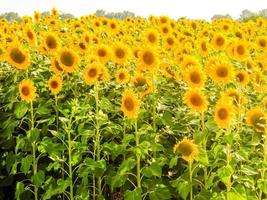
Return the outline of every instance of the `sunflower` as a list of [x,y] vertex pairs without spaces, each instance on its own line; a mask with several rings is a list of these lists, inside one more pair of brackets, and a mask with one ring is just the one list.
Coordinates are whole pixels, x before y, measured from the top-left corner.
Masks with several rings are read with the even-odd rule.
[[246,122],[248,126],[252,126],[253,127],[259,132],[265,132],[266,122],[266,113],[263,112],[262,108],[258,107],[255,107],[251,109],[247,112],[246,118]]
[[180,81],[180,77],[179,75],[175,69],[175,68],[170,65],[169,62],[163,62],[165,63],[161,63],[160,66],[161,70],[163,74],[166,78],[172,79],[176,81]]
[[217,125],[220,128],[226,129],[230,127],[234,116],[234,109],[232,104],[229,98],[224,97],[220,99],[219,99],[215,106],[214,118]]
[[226,84],[232,81],[233,80],[234,72],[233,67],[231,63],[224,61],[220,61],[222,62],[217,61],[212,67],[210,74],[210,75],[212,79],[215,83],[222,83]]
[[212,39],[211,42],[212,46],[217,50],[223,50],[226,46],[226,41],[225,37],[221,34],[215,34]]
[[163,38],[164,42],[164,46],[168,49],[172,49],[176,47],[176,41],[174,37],[172,36],[166,36]]
[[232,103],[233,105],[236,109],[241,108],[242,108],[242,104],[243,106],[246,102],[246,99],[238,90],[230,88],[231,89],[226,89],[228,90],[224,91],[223,96],[228,97],[230,97],[232,99]]
[[241,84],[243,86],[247,85],[249,82],[250,77],[249,76],[248,72],[245,70],[238,70],[235,75],[237,82]]
[[39,22],[41,17],[41,13],[36,11],[34,13],[34,19],[37,24]]
[[96,63],[92,63],[94,64],[87,65],[87,66],[83,71],[83,76],[86,84],[91,85],[95,84],[98,80],[100,76],[101,72],[102,74],[101,67]]
[[33,101],[35,97],[36,89],[32,80],[26,79],[25,79],[21,81],[19,85],[19,90],[20,96],[22,100],[28,102]]
[[29,44],[33,45],[31,46],[36,46],[36,40],[37,42],[36,37],[36,35],[33,29],[29,27],[28,26],[25,30],[25,34],[27,41],[28,39]]
[[47,84],[49,89],[53,94],[57,94],[61,91],[62,87],[62,83],[61,79],[57,76],[53,75],[55,76],[53,76],[48,80],[48,84]]
[[111,54],[109,48],[105,45],[98,45],[95,50],[95,54],[99,59],[100,62],[105,63],[110,60],[111,56]]
[[63,68],[59,65],[59,62],[58,62],[56,57],[52,57],[51,60],[50,70],[54,72],[55,74],[60,75],[64,73],[64,72]]
[[264,52],[267,48],[267,36],[258,36],[256,39],[256,43],[259,49],[264,50]]
[[117,70],[115,77],[116,75],[116,82],[120,84],[124,84],[128,82],[129,82],[130,77],[128,71],[124,68],[120,68],[122,69]]
[[247,46],[245,42],[239,41],[241,42],[237,42],[234,46],[234,57],[239,61],[243,61],[247,59],[249,52]]
[[203,39],[199,41],[198,46],[198,50],[200,55],[204,57],[206,57],[209,53],[209,48],[210,50],[209,43],[204,39]]
[[7,49],[6,54],[6,58],[9,64],[13,65],[14,66],[18,69],[20,69],[24,70],[28,69],[28,68],[30,64],[30,56],[27,51],[23,49],[18,43],[13,43],[15,44],[11,44],[11,46]]
[[198,61],[195,57],[186,55],[184,56],[183,57],[182,61],[180,65],[181,65],[181,69],[182,71],[186,70],[189,66],[199,66],[199,62]]
[[187,83],[189,87],[202,88],[204,87],[206,79],[206,76],[202,69],[201,70],[200,66],[195,65],[193,66],[189,66],[184,72],[184,79],[186,83]]
[[126,62],[128,58],[129,52],[128,47],[121,43],[118,43],[114,45],[112,49],[113,51],[113,58],[116,63],[122,64]]
[[53,53],[55,53],[60,47],[60,43],[58,38],[57,37],[54,33],[48,32],[50,33],[46,33],[43,40],[44,45],[48,51],[48,52]]
[[175,153],[177,152],[181,154],[183,159],[188,162],[192,162],[197,157],[199,153],[198,146],[192,142],[192,141],[185,138],[186,139],[184,139],[178,143],[173,147],[173,152]]
[[57,54],[57,56],[56,58],[60,67],[62,67],[63,70],[69,73],[71,73],[75,71],[79,66],[79,58],[77,54],[73,51],[72,50],[65,47],[61,49],[60,50]]
[[204,94],[201,90],[197,89],[190,89],[185,93],[184,98],[184,102],[186,103],[188,107],[194,111],[199,112],[203,112],[207,110],[208,102]]
[[136,94],[131,90],[126,90],[125,92],[124,90],[122,97],[121,110],[123,111],[124,115],[125,116],[131,119],[136,119],[138,116],[140,103],[139,99],[138,99]]
[[138,56],[139,60],[139,65],[138,67],[139,71],[144,71],[146,70],[155,71],[157,70],[157,66],[158,62],[157,57],[155,53],[152,49],[148,48],[146,48],[140,51]]
[[159,43],[159,35],[157,31],[153,29],[149,29],[147,30],[146,30],[143,36],[143,39],[146,44],[152,46],[157,46]]

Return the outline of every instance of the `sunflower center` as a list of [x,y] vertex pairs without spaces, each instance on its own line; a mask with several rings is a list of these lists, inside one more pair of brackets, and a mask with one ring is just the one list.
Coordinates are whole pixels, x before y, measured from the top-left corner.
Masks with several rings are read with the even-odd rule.
[[55,64],[54,62],[56,69],[58,69],[59,71],[63,71],[63,70],[60,66],[58,61],[56,60],[55,59]]
[[196,95],[192,95],[191,99],[190,97],[190,103],[191,101],[192,105],[197,106],[198,106],[198,107],[202,105],[203,101],[202,103],[202,99],[199,95],[195,94]]
[[86,48],[86,47],[83,43],[79,43],[79,47],[83,50],[87,49]]
[[266,47],[266,40],[262,39],[259,41],[259,45],[262,47]]
[[169,32],[168,28],[165,27],[162,29],[163,33],[168,33]]
[[228,69],[226,67],[220,66],[222,67],[218,67],[216,71],[216,74],[220,77],[222,78],[227,77],[228,73]]
[[196,72],[192,72],[194,73],[191,73],[190,78],[191,82],[193,82],[195,84],[201,83],[199,82],[201,81],[200,74]]
[[238,45],[237,49],[237,53],[240,55],[244,55],[245,51],[245,50],[244,46],[240,45]]
[[146,51],[143,55],[143,60],[146,65],[152,65],[154,61],[154,57],[152,53],[147,51],[147,53]]
[[75,59],[73,55],[72,54],[72,53],[66,51],[62,53],[60,57],[61,62],[66,66],[70,67],[74,65],[74,61]]
[[201,47],[203,51],[207,51],[207,47],[205,42],[203,42],[202,44],[201,42]]
[[51,88],[55,89],[58,88],[58,82],[56,80],[52,80],[54,81],[51,81]]
[[128,111],[132,111],[134,108],[134,103],[133,99],[128,97],[128,99],[127,97],[124,101],[124,105],[125,107]]
[[139,77],[135,79],[137,80],[134,81],[134,85],[137,87],[139,86],[143,86],[147,83],[145,78]]
[[89,70],[88,75],[88,76],[92,78],[96,77],[97,73],[97,70],[94,68],[93,68]]
[[219,116],[220,120],[224,120],[227,119],[228,115],[228,111],[224,108],[220,108],[218,111],[218,118]]
[[22,94],[25,96],[29,96],[30,92],[30,88],[26,86],[23,86],[21,90]]
[[25,56],[21,50],[17,48],[13,48],[10,53],[10,56],[13,61],[17,63],[21,64],[25,61],[26,57]]
[[124,58],[125,54],[124,50],[121,48],[117,48],[115,51],[115,53],[116,57],[120,59]]
[[116,27],[117,26],[113,23],[110,25],[112,29],[115,29]]
[[178,151],[184,156],[190,156],[192,154],[193,150],[193,148],[191,144],[187,142],[183,142],[181,143],[180,143],[178,147]]
[[156,39],[156,36],[152,33],[151,32],[148,36],[148,39],[150,43],[155,43]]
[[263,114],[261,113],[254,113],[251,117],[251,122],[253,126],[257,129],[261,131],[264,131],[264,126],[266,125],[266,121]]
[[119,77],[120,80],[124,80],[125,78],[125,74],[124,73],[120,73],[119,76]]
[[55,49],[57,47],[57,43],[56,39],[52,36],[48,36],[46,39],[46,43],[48,48],[53,49]]
[[33,36],[34,37],[32,32],[31,31],[27,31],[27,35],[30,40],[33,40]]
[[101,57],[105,57],[107,53],[106,50],[101,48],[101,49],[98,50],[98,55]]
[[167,42],[169,45],[173,45],[174,44],[174,40],[172,38],[168,38],[167,41]]
[[216,44],[219,46],[223,46],[224,43],[224,39],[222,37],[218,37],[216,40]]

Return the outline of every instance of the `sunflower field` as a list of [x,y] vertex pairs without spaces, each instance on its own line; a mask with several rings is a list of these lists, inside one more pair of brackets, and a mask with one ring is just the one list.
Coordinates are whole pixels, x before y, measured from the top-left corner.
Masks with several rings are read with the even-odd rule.
[[181,200],[258,200],[267,199],[267,36],[267,20],[261,17],[244,22],[226,18],[211,21],[182,19],[174,20],[166,16],[143,18],[139,17],[120,20],[90,15],[77,18],[61,19],[57,9],[52,9],[49,15],[43,16],[37,11],[32,17],[26,16],[19,22],[14,21],[10,23],[5,19],[0,19],[0,199],[35,200],[61,199],[66,200],[139,200],[143,199],[160,200],[174,199]]

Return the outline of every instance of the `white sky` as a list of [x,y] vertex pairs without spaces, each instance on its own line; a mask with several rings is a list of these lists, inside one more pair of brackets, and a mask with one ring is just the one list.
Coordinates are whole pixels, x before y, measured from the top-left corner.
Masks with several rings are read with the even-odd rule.
[[0,13],[12,11],[18,12],[21,15],[32,15],[34,10],[43,11],[50,11],[52,7],[56,7],[58,10],[79,16],[93,13],[98,9],[102,9],[108,12],[115,12],[127,10],[133,12],[137,15],[146,17],[151,14],[156,15],[167,15],[173,18],[186,17],[192,19],[205,19],[209,20],[214,14],[229,14],[234,18],[238,18],[242,10],[247,9],[254,12],[267,8],[267,0],[0,0]]

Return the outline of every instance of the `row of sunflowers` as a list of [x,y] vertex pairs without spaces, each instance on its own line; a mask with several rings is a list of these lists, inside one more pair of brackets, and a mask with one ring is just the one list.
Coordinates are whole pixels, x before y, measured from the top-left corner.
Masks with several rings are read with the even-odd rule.
[[120,20],[90,15],[78,18],[61,19],[58,10],[53,8],[50,15],[43,16],[37,11],[32,17],[26,16],[19,22],[1,19],[0,42],[0,113],[0,199],[50,199],[77,200],[92,199],[137,200],[141,199],[162,200],[168,199],[225,200],[259,200],[267,198],[267,132],[266,127],[267,93],[267,19],[261,18],[244,22],[226,18],[212,21],[179,19],[173,20],[166,16],[143,18],[139,17]]

